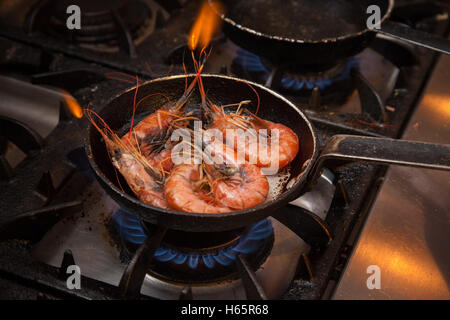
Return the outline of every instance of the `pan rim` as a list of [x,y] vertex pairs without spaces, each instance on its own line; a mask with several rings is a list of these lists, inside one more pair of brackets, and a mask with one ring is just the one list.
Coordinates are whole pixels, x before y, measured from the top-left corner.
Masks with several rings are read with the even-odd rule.
[[[345,40],[358,37],[370,32],[374,32],[370,29],[366,28],[363,30],[356,33],[347,34],[342,36],[331,38],[325,38],[318,40],[311,40],[297,39],[272,35],[257,31],[253,29],[244,26],[240,24],[228,17],[224,14],[219,14],[222,20],[234,27],[240,30],[265,39],[292,43],[297,44],[313,44],[330,43],[334,43]],[[393,10],[394,6],[394,0],[388,0],[389,2],[388,8],[386,12],[380,21],[380,26],[389,18]],[[209,4],[210,3],[215,0],[208,0]]]
[[[280,94],[260,84],[245,80],[229,76],[214,74],[202,74],[202,78],[218,78],[242,82],[266,91],[288,105],[296,111],[303,120],[312,136],[313,148],[311,157],[304,162],[309,162],[297,176],[291,178],[297,180],[291,187],[277,198],[268,202],[264,202],[254,207],[242,210],[233,211],[222,213],[194,213],[156,207],[142,202],[138,199],[125,193],[106,177],[96,162],[92,151],[91,136],[91,131],[96,129],[90,123],[87,132],[87,137],[85,141],[85,149],[89,163],[97,176],[117,194],[134,204],[151,211],[156,211],[160,214],[169,214],[186,217],[207,218],[219,219],[227,217],[244,215],[261,210],[271,205],[285,201],[287,203],[298,188],[307,177],[313,166],[318,155],[318,143],[315,130],[311,122],[302,111],[294,104]],[[142,87],[152,83],[197,76],[195,74],[180,74],[149,80],[138,86]],[[135,90],[137,86],[134,86],[117,95],[104,104],[99,113],[116,99],[121,96]],[[142,214],[136,213],[144,220],[146,220]]]

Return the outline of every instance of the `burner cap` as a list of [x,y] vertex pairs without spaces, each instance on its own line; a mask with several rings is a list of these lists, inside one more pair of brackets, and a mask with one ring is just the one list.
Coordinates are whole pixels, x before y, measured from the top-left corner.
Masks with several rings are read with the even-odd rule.
[[[93,50],[107,52],[127,51],[131,56],[135,55],[135,45],[139,44],[167,19],[169,15],[160,5],[152,1],[110,0],[101,0],[97,1],[87,0],[50,0],[47,4],[34,9],[37,13],[31,13],[30,17],[36,16],[35,21],[28,23],[34,27],[53,36]],[[66,25],[68,15],[66,11],[69,5],[76,5],[80,7],[81,13],[81,29],[69,30]]]

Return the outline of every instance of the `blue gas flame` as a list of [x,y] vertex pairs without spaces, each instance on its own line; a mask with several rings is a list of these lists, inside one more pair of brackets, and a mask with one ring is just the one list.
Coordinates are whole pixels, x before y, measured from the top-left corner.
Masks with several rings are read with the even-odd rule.
[[[357,58],[349,58],[343,71],[338,75],[328,79],[312,80],[313,81],[295,79],[288,77],[281,78],[281,88],[290,91],[298,91],[305,88],[311,90],[317,85],[322,91],[336,82],[349,79],[351,75],[350,72],[353,67],[359,69],[359,64]],[[252,53],[241,48],[239,48],[237,52],[237,57],[235,58],[235,62],[248,71],[262,73],[261,79],[265,82],[269,78],[270,72],[264,64],[259,56]]]
[[[157,249],[154,255],[157,260],[161,262],[172,262],[180,265],[185,263],[192,269],[197,268],[201,259],[206,267],[213,268],[218,264],[224,266],[229,266],[235,261],[239,253],[248,254],[255,252],[262,246],[264,239],[268,238],[273,232],[272,225],[268,219],[264,219],[251,227],[236,243],[225,249],[220,250],[214,254],[200,254],[179,252],[173,249],[162,246]],[[119,209],[114,214],[113,219],[116,229],[122,238],[127,242],[139,245],[143,243],[147,237],[138,218],[125,210]]]

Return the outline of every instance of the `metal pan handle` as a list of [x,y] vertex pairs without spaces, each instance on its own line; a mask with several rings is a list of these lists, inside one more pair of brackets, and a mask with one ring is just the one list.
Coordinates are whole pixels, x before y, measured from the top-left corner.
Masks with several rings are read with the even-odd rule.
[[375,29],[373,30],[377,32],[396,39],[417,45],[446,54],[450,54],[450,40],[431,34],[414,29],[403,25],[398,23],[387,20],[388,21],[383,22],[379,30]]
[[441,170],[450,170],[450,145],[444,145],[411,141],[348,135],[337,135],[332,137],[320,154],[318,159],[311,173],[313,183],[319,175],[325,161],[333,159],[349,162],[360,161],[387,165],[392,164],[426,168]]

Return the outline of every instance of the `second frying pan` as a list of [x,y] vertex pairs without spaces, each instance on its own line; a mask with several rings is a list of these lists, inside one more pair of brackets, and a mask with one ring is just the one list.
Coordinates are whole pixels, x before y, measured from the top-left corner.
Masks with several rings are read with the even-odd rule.
[[[443,53],[450,54],[450,41],[437,36],[419,31],[388,20],[394,6],[394,0],[288,0],[284,1],[272,0],[225,0],[226,14],[221,16],[224,22],[224,30],[228,37],[239,46],[279,64],[295,63],[297,65],[329,67],[346,58],[357,54],[369,45],[378,32],[390,37],[432,49]],[[366,20],[371,16],[367,12],[367,8],[374,5],[380,7],[380,29],[368,29]]]

